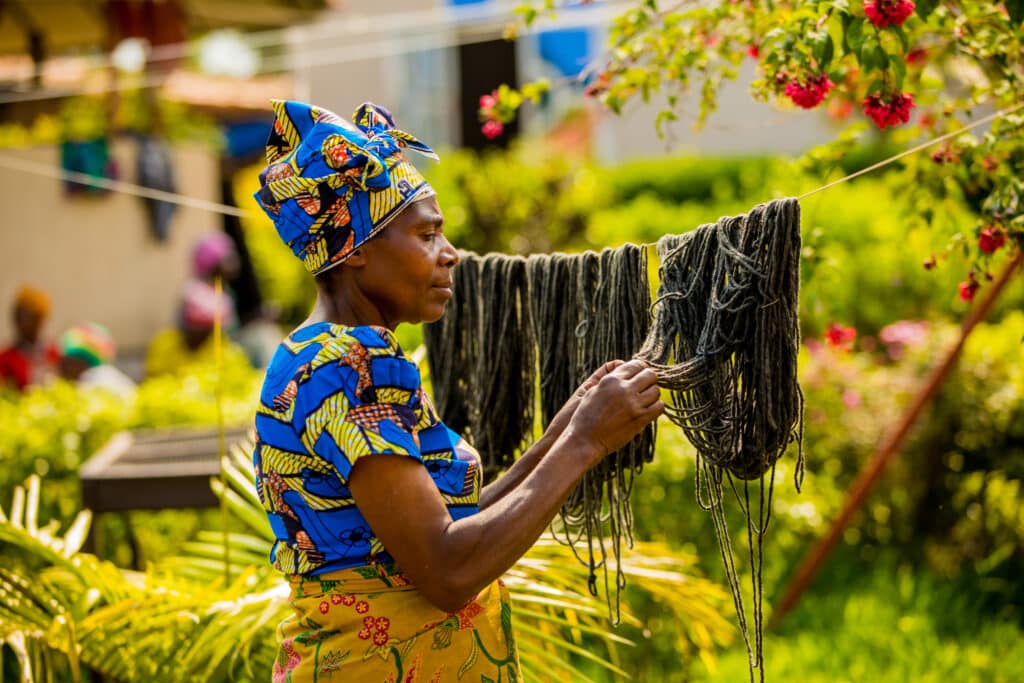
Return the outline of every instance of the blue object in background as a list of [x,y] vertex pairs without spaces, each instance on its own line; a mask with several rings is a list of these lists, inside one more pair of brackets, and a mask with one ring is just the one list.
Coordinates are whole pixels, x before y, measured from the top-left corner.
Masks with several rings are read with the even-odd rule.
[[225,127],[224,132],[227,143],[227,156],[235,158],[243,158],[256,153],[263,155],[273,121],[273,117],[256,119],[229,124]]
[[553,65],[565,77],[575,77],[580,73],[592,58],[590,47],[590,30],[583,28],[559,29],[542,32],[538,37],[538,47],[540,55],[543,59]]

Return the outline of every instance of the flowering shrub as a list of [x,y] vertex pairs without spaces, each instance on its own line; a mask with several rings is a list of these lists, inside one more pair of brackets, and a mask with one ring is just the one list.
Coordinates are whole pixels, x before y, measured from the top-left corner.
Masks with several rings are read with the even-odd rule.
[[[977,0],[943,3],[932,0],[844,0],[755,2],[679,3],[639,0],[611,23],[608,50],[585,75],[585,95],[617,113],[631,99],[649,100],[655,92],[663,93],[667,106],[654,121],[657,130],[677,119],[684,94],[695,88],[701,93],[699,123],[714,110],[722,81],[737,78],[742,61],[755,58],[760,76],[752,85],[752,95],[759,100],[785,101],[805,110],[825,105],[831,117],[852,123],[830,148],[833,167],[849,152],[863,123],[853,114],[856,103],[874,129],[898,136],[901,143],[918,136],[935,137],[961,128],[981,108],[1015,108],[1024,103],[1024,1],[996,3]],[[986,273],[996,240],[987,238],[974,245],[961,241],[963,226],[949,226],[933,208],[952,195],[963,195],[982,216],[975,232],[994,225],[1013,243],[1024,243],[1024,115],[998,117],[984,137],[961,135],[933,152],[931,158],[908,158],[899,190],[915,196],[922,205],[921,212],[933,226],[944,225],[949,250],[963,248],[973,260],[973,270]],[[515,89],[499,90],[485,120],[510,121],[524,100]],[[542,21],[547,14],[572,1],[532,0],[518,10],[527,25]],[[984,280],[969,277],[963,290],[972,294]]]

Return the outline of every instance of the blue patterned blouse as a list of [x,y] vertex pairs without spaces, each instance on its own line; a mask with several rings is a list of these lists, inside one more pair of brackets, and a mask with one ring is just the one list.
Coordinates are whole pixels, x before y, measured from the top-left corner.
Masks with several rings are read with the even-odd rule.
[[281,344],[268,367],[256,420],[257,442],[253,456],[257,491],[277,539],[271,552],[271,560],[280,572],[313,575],[392,559],[374,535],[347,488],[348,477],[357,459],[385,453],[414,458],[425,466],[454,520],[477,513],[482,477],[478,455],[467,442],[441,422],[422,387],[418,368],[404,356],[391,331],[377,326],[348,327],[329,323],[318,323],[298,329]]

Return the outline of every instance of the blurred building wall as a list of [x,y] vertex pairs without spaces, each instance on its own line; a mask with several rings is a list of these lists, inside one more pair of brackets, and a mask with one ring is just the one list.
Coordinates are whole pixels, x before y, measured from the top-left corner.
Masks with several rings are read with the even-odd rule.
[[[61,182],[52,178],[0,169],[0,206],[4,206],[0,240],[0,345],[7,345],[12,335],[10,303],[21,284],[31,284],[50,293],[54,309],[43,334],[50,339],[77,322],[92,321],[108,326],[123,352],[143,351],[154,332],[173,323],[181,287],[189,273],[192,244],[201,233],[220,228],[220,217],[210,212],[179,206],[174,216],[167,242],[157,242],[151,235],[142,198],[116,193],[88,196],[67,196]],[[214,153],[199,148],[175,148],[173,154],[178,193],[219,202],[218,162]],[[111,147],[123,181],[135,182],[135,143],[120,140]],[[60,164],[60,149],[56,146],[3,151],[7,154],[57,168]]]

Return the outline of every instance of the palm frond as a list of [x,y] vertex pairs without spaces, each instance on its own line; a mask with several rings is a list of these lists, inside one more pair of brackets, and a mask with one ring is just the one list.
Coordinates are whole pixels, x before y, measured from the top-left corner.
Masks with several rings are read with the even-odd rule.
[[[37,517],[40,481],[34,477],[16,490],[9,517],[0,508],[0,551],[16,560],[0,570],[0,638],[12,647],[27,680],[38,679],[52,669],[67,671],[78,681],[81,665],[121,681],[152,683],[183,680],[215,681],[265,677],[277,653],[275,628],[288,612],[288,585],[266,562],[272,535],[249,478],[249,458],[242,446],[223,459],[224,475],[212,484],[230,514],[232,532],[204,531],[182,547],[179,556],[163,560],[144,573],[124,570],[79,551],[90,521],[87,511],[80,514],[63,534],[53,523],[41,525]],[[620,648],[631,648],[644,625],[626,602],[620,631],[609,625],[605,600],[585,592],[587,572],[575,559],[570,548],[543,538],[510,570],[505,579],[513,596],[516,634],[525,675],[541,680],[557,671],[559,680],[590,681],[590,672],[603,671],[603,678],[629,678]],[[712,647],[729,641],[733,630],[723,615],[728,593],[695,572],[695,558],[660,545],[641,543],[620,562],[630,586],[628,595],[645,597],[679,624],[680,650],[709,658]],[[233,569],[226,580],[224,568],[224,543],[229,543]]]

